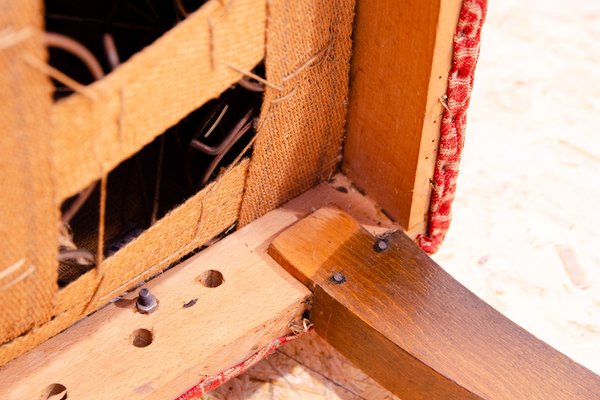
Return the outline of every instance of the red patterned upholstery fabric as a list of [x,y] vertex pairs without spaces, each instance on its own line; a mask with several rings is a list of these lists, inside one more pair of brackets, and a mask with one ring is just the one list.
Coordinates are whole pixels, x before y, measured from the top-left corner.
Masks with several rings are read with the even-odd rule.
[[449,228],[451,219],[451,207],[455,196],[456,184],[466,128],[467,111],[472,91],[475,69],[479,54],[481,29],[485,18],[487,6],[487,0],[464,0],[458,23],[454,40],[454,51],[452,67],[448,80],[448,88],[445,100],[445,111],[442,119],[440,143],[434,174],[432,195],[430,203],[428,227],[425,235],[421,235],[417,240],[420,246],[428,253],[434,253],[440,246]]
[[299,334],[295,334],[278,338],[243,362],[216,375],[207,377],[191,388],[186,392],[175,400],[195,400],[202,396],[208,392],[215,389],[224,383],[244,372],[275,351],[279,347],[302,336],[311,330],[307,330]]

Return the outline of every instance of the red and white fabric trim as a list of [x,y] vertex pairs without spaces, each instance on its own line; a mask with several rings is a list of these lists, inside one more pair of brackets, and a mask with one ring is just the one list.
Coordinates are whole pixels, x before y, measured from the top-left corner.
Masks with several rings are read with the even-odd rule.
[[472,91],[475,69],[479,54],[481,29],[485,18],[487,6],[487,0],[464,0],[460,14],[453,45],[454,51],[452,66],[448,80],[448,87],[441,127],[441,134],[437,160],[434,172],[432,193],[429,211],[427,233],[417,238],[418,244],[428,253],[434,253],[440,246],[449,228],[451,219],[451,207],[455,196],[456,184],[466,128],[467,111]]
[[229,380],[241,374],[275,351],[278,347],[297,339],[311,330],[307,329],[302,333],[281,337],[273,341],[246,360],[241,363],[222,372],[216,375],[206,377],[175,400],[195,400],[212,390],[217,388]]

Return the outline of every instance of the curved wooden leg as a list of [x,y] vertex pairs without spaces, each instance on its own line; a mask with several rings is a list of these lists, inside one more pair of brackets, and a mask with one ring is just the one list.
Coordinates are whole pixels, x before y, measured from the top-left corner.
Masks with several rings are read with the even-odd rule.
[[380,242],[366,231],[349,215],[335,208],[323,208],[295,224],[274,239],[268,253],[293,275],[314,291],[314,301],[311,314],[316,331],[337,349],[389,390],[404,399],[528,399],[553,400],[600,399],[600,377],[570,359],[524,330],[480,299],[455,280],[425,254],[403,233],[397,232]]

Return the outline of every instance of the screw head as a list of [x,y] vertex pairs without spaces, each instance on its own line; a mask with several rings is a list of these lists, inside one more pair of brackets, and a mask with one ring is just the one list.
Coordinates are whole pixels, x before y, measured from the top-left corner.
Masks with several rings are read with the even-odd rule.
[[377,252],[382,252],[388,249],[388,244],[386,240],[384,239],[378,239],[375,244],[374,246],[374,250]]
[[147,314],[151,313],[157,309],[158,303],[156,297],[150,293],[150,291],[146,288],[141,288],[136,303],[136,307],[139,312]]
[[345,275],[340,272],[336,272],[330,278],[333,283],[337,284],[341,284],[347,281]]

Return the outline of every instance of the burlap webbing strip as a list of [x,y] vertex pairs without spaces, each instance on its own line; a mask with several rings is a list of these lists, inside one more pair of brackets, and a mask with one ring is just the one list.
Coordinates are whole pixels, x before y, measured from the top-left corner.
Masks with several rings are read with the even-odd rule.
[[2,250],[0,254],[0,342],[6,341],[46,321],[51,317],[53,296],[56,289],[57,272],[56,268],[58,208],[54,202],[53,187],[50,164],[50,148],[47,130],[51,101],[51,84],[47,78],[28,64],[27,59],[46,59],[45,50],[36,34],[43,25],[41,1],[33,0],[18,1],[2,0],[0,6],[0,119],[3,133],[0,150],[0,241]]
[[[117,295],[158,272],[234,224],[238,217],[249,161],[244,160],[224,173],[220,178],[170,213],[112,257],[65,288],[57,292],[58,205],[62,199],[100,177],[178,120],[209,99],[218,95],[242,76],[235,69],[250,69],[263,58],[266,9],[264,0],[211,1],[154,44],[130,60],[102,81],[60,103],[52,105],[51,98],[52,85],[38,65],[46,62],[46,53],[39,35],[43,26],[42,0],[29,0],[14,6],[7,0],[0,0],[3,8],[0,42],[0,65],[6,73],[1,74],[3,107],[0,112],[7,134],[2,148],[1,169],[0,237],[6,246],[0,257],[0,340],[0,365],[56,334]],[[52,135],[45,132],[52,119]],[[23,62],[27,57],[37,63]]]
[[210,99],[216,97],[243,76],[229,66],[250,71],[264,56],[264,38],[266,14],[265,0],[211,0],[150,46],[141,51],[105,78],[89,87],[85,94],[77,93],[58,103],[52,109],[52,138],[56,153],[54,158],[57,196],[63,199],[77,192],[133,154],[178,121]]
[[[265,0],[213,0],[154,44],[130,60],[112,74],[89,88],[85,95],[77,94],[55,105],[51,114],[53,129],[51,144],[54,149],[52,171],[55,194],[47,197],[57,202],[81,189],[108,171],[174,123],[210,98],[216,96],[241,76],[236,70],[250,69],[264,56]],[[252,175],[249,179],[241,217],[248,222],[328,177],[338,164],[345,120],[354,1],[317,0],[309,2],[274,0],[269,3],[267,78],[273,85],[267,89],[252,161]],[[240,211],[248,161],[243,161],[218,180],[190,199],[116,254],[56,294],[50,321],[0,347],[0,365],[56,334],[127,289],[158,272],[188,252],[226,229],[235,222]],[[43,230],[52,234],[52,252],[56,247],[57,204],[51,211],[53,226]],[[52,262],[57,258],[54,253],[43,258]]]
[[63,313],[58,315],[39,327],[33,329],[26,334],[18,337],[10,342],[3,344],[0,348],[0,366],[5,364],[17,357],[64,330],[81,318],[86,304],[82,304]]
[[354,0],[314,0],[310,1],[274,0],[268,2],[266,65],[267,80],[282,89],[267,87],[256,140],[240,217],[240,225],[246,224],[328,178],[339,162],[346,115],[354,4]]
[[99,289],[96,301],[91,306],[95,308],[102,305],[134,284],[162,270],[191,251],[225,230],[236,222],[241,204],[248,164],[248,160],[243,160],[240,164],[233,168],[216,181],[188,200],[182,205],[161,219],[138,238],[101,264],[104,279]]
[[0,366],[40,343],[62,331],[79,319],[105,304],[111,299],[140,282],[159,272],[191,251],[227,229],[236,222],[240,208],[248,164],[248,160],[242,160],[238,165],[228,170],[215,182],[211,184],[160,220],[140,236],[96,268],[56,293],[55,301],[54,318],[45,324],[10,342],[0,346]]

